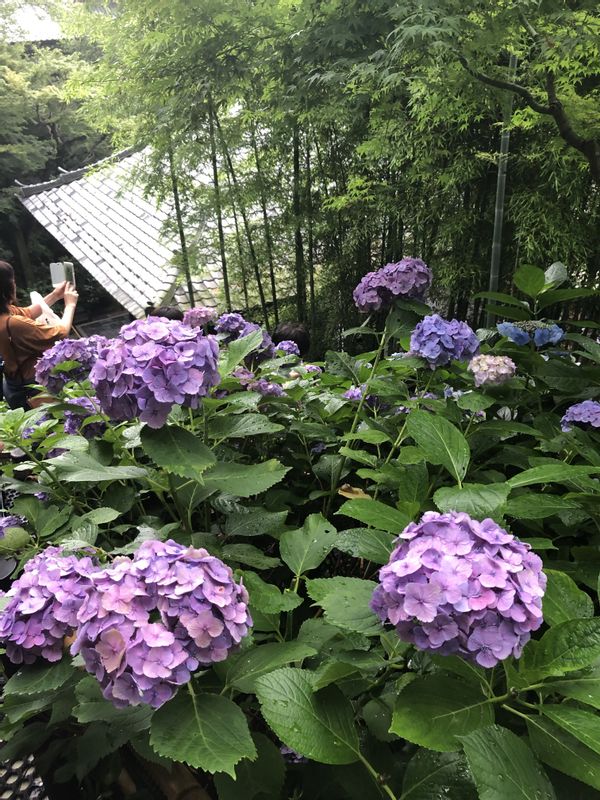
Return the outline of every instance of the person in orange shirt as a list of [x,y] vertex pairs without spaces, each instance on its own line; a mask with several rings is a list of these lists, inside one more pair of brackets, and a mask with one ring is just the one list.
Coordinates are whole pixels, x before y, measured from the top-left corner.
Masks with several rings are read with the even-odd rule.
[[16,306],[16,287],[13,268],[9,263],[0,260],[0,355],[4,362],[4,377],[3,381],[4,397],[11,408],[30,408],[28,400],[36,392],[29,386],[35,379],[35,368],[38,358],[57,341],[67,336],[71,329],[78,298],[77,292],[72,284],[64,282],[43,299],[50,306],[63,298],[65,307],[60,324],[54,325],[39,324],[35,320],[43,313],[40,305],[25,307]]

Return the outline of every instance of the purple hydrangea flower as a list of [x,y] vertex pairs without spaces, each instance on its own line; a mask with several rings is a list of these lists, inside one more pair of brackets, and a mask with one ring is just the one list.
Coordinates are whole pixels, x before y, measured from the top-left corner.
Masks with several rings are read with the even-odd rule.
[[281,385],[274,382],[269,382],[266,378],[261,378],[248,384],[248,390],[257,392],[263,396],[269,396],[280,397],[286,395]]
[[222,334],[227,334],[233,338],[238,338],[247,322],[240,313],[225,313],[219,317],[215,325],[216,332]]
[[516,371],[516,366],[512,359],[503,356],[483,355],[478,355],[470,361],[467,369],[473,373],[475,386],[490,385],[501,385],[513,377]]
[[254,380],[255,376],[254,372],[251,371],[244,367],[240,366],[233,370],[232,377],[237,378],[242,386],[247,386],[250,382]]
[[246,359],[246,363],[250,364],[254,360],[262,361],[271,358],[275,355],[275,346],[269,334],[265,331],[256,323],[247,322],[244,326],[240,334],[239,338],[245,337],[256,331],[262,331],[262,341],[254,351],[252,351]]
[[[87,338],[73,339],[65,339],[58,342],[41,356],[36,365],[36,381],[54,394],[58,394],[69,381],[82,381],[87,378],[98,356],[100,349],[107,345],[109,340],[102,336],[92,336]],[[70,369],[60,370],[60,365],[67,362],[77,362],[77,366]]]
[[4,537],[7,530],[11,528],[20,527],[25,524],[25,519],[22,517],[14,515],[9,515],[7,516],[0,516],[0,539]]
[[98,568],[88,556],[80,559],[73,556],[64,556],[59,547],[49,547],[27,562],[21,575],[12,585],[6,596],[9,602],[0,613],[0,640],[6,648],[6,654],[13,663],[32,663],[38,656],[50,661],[59,661],[63,654],[65,637],[71,634],[77,625],[77,613],[91,589],[91,578]]
[[423,299],[431,284],[432,277],[431,270],[420,258],[405,258],[396,263],[389,263],[379,270],[367,273],[361,280],[353,292],[353,297],[356,305],[361,312],[366,313],[389,307],[396,298],[410,298]]
[[201,328],[207,324],[216,320],[217,317],[217,313],[215,309],[208,307],[195,307],[184,312],[183,321],[184,324],[192,328]]
[[285,762],[291,764],[303,764],[308,762],[308,759],[300,754],[296,751],[286,746],[280,746],[280,752]]
[[80,653],[89,672],[95,675],[102,687],[104,696],[118,706],[145,704],[157,708],[172,698],[179,686],[188,682],[193,672],[199,667],[225,660],[247,634],[252,622],[248,609],[248,595],[243,585],[236,583],[230,568],[205,550],[185,546],[170,540],[166,542],[146,541],[132,558],[117,558],[112,566],[93,576],[93,590],[78,611],[79,630],[71,649],[73,654]]
[[343,398],[352,401],[360,401],[364,394],[365,386],[357,386],[353,385],[341,395]]
[[556,344],[564,338],[564,330],[554,323],[547,323],[539,321],[525,321],[516,323],[508,322],[498,323],[496,327],[499,333],[518,345],[522,346],[530,343],[533,336],[533,341],[536,347],[542,347],[548,344]]
[[283,352],[284,354],[291,355],[299,356],[300,352],[297,343],[291,340],[283,340],[275,345],[275,350]]
[[201,397],[206,396],[220,381],[218,366],[219,347],[214,336],[205,336],[201,329],[194,329],[177,321],[154,317],[143,320],[137,320],[123,327],[118,337],[110,341],[102,350],[90,374],[90,378],[103,411],[113,420],[129,420],[137,416],[151,427],[158,428],[163,426],[174,404],[197,409]]
[[412,355],[417,355],[427,360],[432,368],[445,365],[454,360],[470,360],[479,352],[479,341],[476,335],[469,325],[455,319],[449,321],[444,319],[439,314],[434,314],[425,317],[415,328],[412,334],[410,344],[410,351]]
[[577,425],[590,426],[596,428],[600,428],[600,402],[591,400],[587,400],[580,403],[575,404],[569,407],[561,419],[561,427],[564,432],[568,432],[572,430],[573,425]]
[[317,365],[311,364],[307,364],[305,365],[304,366],[304,370],[308,373],[321,374],[322,372],[322,368]]
[[68,404],[77,406],[86,411],[87,413],[65,410],[64,419],[64,432],[70,435],[80,434],[90,440],[102,436],[106,429],[106,423],[102,420],[95,421],[87,424],[82,427],[84,421],[91,416],[97,416],[99,412],[99,403],[97,398],[80,397],[67,400]]
[[419,649],[440,654],[455,654],[490,668],[510,655],[519,657],[532,632],[540,627],[542,620],[542,599],[546,585],[541,559],[530,550],[530,546],[516,539],[490,519],[478,522],[465,513],[448,513],[426,512],[418,523],[410,523],[398,539],[389,561],[379,572],[379,584],[373,595],[371,607],[382,621],[393,623],[400,638],[413,644]]

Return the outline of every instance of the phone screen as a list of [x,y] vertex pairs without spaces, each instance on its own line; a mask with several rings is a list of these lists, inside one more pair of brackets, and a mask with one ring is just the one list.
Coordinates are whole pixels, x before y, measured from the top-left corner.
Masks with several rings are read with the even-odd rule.
[[71,262],[54,262],[50,264],[51,280],[53,287],[56,287],[66,281],[75,285],[75,279],[74,264]]

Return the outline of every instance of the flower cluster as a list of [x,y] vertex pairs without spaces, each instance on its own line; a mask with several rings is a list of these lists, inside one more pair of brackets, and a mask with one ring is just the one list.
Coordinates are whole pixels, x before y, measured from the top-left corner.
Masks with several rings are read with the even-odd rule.
[[247,323],[243,316],[238,313],[225,313],[219,317],[215,325],[216,332],[220,334],[225,334],[231,338],[238,338]]
[[154,317],[143,320],[137,320],[123,327],[118,337],[109,341],[101,351],[90,374],[90,378],[103,411],[114,420],[128,420],[137,416],[151,427],[158,428],[163,426],[173,405],[178,404],[197,409],[200,397],[204,396],[219,382],[218,363],[219,348],[216,339],[177,321]]
[[587,400],[580,403],[575,404],[569,407],[561,419],[561,427],[564,432],[569,432],[575,424],[600,428],[600,402],[591,400]]
[[525,321],[516,323],[508,322],[498,323],[496,327],[499,333],[518,345],[525,345],[533,341],[536,347],[540,348],[548,344],[556,344],[564,338],[564,330],[554,323],[546,323],[538,321]]
[[396,263],[389,263],[379,270],[367,273],[361,280],[353,292],[353,297],[356,305],[361,312],[366,313],[389,307],[396,298],[411,298],[422,299],[426,294],[431,284],[432,276],[431,271],[421,259],[415,258],[405,258]]
[[[82,381],[86,379],[98,357],[99,351],[110,341],[102,336],[94,336],[78,339],[65,339],[58,342],[44,353],[38,361],[36,367],[36,381],[54,394],[58,394],[69,381]],[[59,369],[64,364],[66,369]]]
[[467,323],[454,319],[449,321],[436,314],[424,317],[417,325],[412,333],[410,343],[410,353],[421,357],[428,361],[432,368],[445,365],[454,360],[470,360],[479,352],[479,340],[474,332]]
[[253,372],[242,366],[240,366],[233,370],[232,377],[236,377],[242,386],[246,386],[254,379],[255,375]]
[[478,522],[465,513],[448,513],[426,512],[418,523],[410,523],[400,536],[387,564],[380,571],[378,584],[370,604],[381,620],[392,623],[401,639],[413,643],[419,649],[440,654],[456,654],[490,668],[511,654],[518,658],[530,635],[542,622],[542,600],[546,584],[541,559],[530,551],[530,546],[514,538],[489,518]]
[[24,518],[14,515],[10,515],[6,516],[0,516],[0,539],[4,537],[7,530],[13,528],[22,526],[25,522]]
[[217,313],[215,309],[208,307],[195,307],[184,312],[183,319],[183,323],[192,328],[201,328],[210,323],[215,321],[217,317]]
[[293,355],[298,356],[300,355],[300,351],[297,343],[291,340],[284,340],[277,343],[275,347],[276,352],[281,352],[287,355]]
[[84,421],[92,416],[98,415],[99,411],[99,404],[97,398],[80,397],[67,400],[68,404],[78,406],[84,412],[65,410],[64,419],[64,430],[66,434],[73,435],[81,433],[87,439],[94,439],[103,435],[106,429],[106,424],[103,420],[99,420],[83,425]]
[[71,649],[73,654],[80,653],[89,672],[95,675],[102,687],[104,696],[118,706],[145,704],[158,708],[174,695],[178,686],[187,683],[196,669],[225,659],[247,634],[252,622],[248,610],[248,596],[244,587],[234,581],[231,569],[203,549],[193,549],[170,540],[166,542],[148,541],[143,544],[132,559],[124,557],[114,561],[112,566],[94,575],[93,588],[78,611],[79,630]]
[[0,639],[5,647],[8,658],[14,663],[31,663],[39,656],[49,661],[58,661],[62,657],[65,637],[71,634],[77,625],[77,614],[91,587],[92,576],[98,568],[88,556],[81,559],[72,556],[64,556],[59,547],[49,547],[27,562],[21,575],[13,584],[7,595],[8,602],[0,614]]
[[479,355],[472,359],[468,366],[468,370],[473,373],[475,386],[490,385],[501,385],[514,376],[516,370],[516,366],[512,359],[503,356]]
[[247,386],[248,390],[257,392],[263,396],[267,396],[280,397],[285,395],[285,392],[283,388],[279,383],[271,382],[264,378],[257,379],[259,380],[251,381]]
[[359,386],[352,385],[341,395],[344,399],[352,401],[360,401],[363,396],[365,389],[365,385]]

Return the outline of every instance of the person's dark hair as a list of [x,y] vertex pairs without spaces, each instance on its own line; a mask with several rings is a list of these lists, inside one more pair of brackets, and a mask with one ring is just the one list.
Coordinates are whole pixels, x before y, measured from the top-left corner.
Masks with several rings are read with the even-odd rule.
[[15,283],[13,267],[7,261],[0,261],[0,313],[6,313],[10,305],[15,302]]
[[153,309],[150,314],[152,316],[165,318],[170,320],[183,321],[183,311],[175,306],[164,306],[157,309]]
[[301,356],[305,356],[310,348],[310,334],[305,324],[298,322],[285,322],[279,324],[275,329],[272,336],[273,342],[276,344],[287,340],[294,341],[298,346]]

